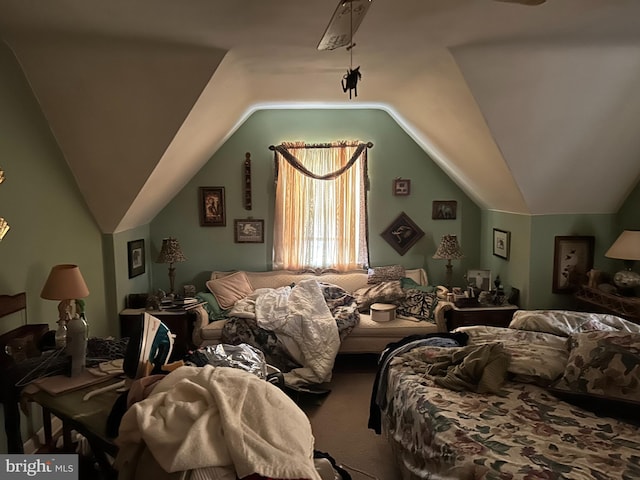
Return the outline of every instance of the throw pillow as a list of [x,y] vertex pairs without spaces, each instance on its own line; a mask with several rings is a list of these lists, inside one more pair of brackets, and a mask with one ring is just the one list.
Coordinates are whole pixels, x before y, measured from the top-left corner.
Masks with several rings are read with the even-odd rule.
[[422,320],[434,320],[435,316],[434,312],[438,302],[437,294],[433,293],[428,293],[418,289],[409,289],[405,291],[405,296],[399,303],[396,312],[398,316],[413,317]]
[[247,296],[254,291],[244,271],[240,271],[224,277],[206,282],[207,287],[215,297],[219,305],[223,309],[229,309],[239,300]]
[[398,300],[404,297],[405,293],[402,289],[400,280],[394,280],[396,281],[384,282],[376,284],[356,290],[353,295],[358,306],[359,311],[363,312],[368,310],[373,303],[394,303]]
[[368,277],[367,284],[376,284],[390,281],[399,280],[404,277],[406,272],[404,267],[400,265],[393,265],[389,266],[383,266],[371,268],[368,269]]
[[603,396],[609,398],[637,402],[640,397],[640,334],[627,332],[591,331],[574,334],[569,338],[569,357],[563,376],[555,387],[561,389],[577,392]]
[[217,300],[213,294],[208,292],[198,292],[195,297],[200,301],[206,302],[203,306],[207,312],[209,316],[210,321],[220,320],[221,319],[226,318],[225,311],[219,305]]

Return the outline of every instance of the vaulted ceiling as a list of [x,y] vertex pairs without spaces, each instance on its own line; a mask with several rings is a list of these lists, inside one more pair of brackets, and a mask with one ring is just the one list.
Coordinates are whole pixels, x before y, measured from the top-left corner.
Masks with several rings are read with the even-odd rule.
[[354,66],[361,65],[363,75],[356,99],[349,100],[338,85],[349,64],[350,54],[344,48],[321,52],[315,48],[337,4],[337,0],[53,0],[45,2],[0,0],[0,35],[15,54],[102,232],[114,233],[148,223],[187,182],[252,111],[262,108],[382,108],[389,112],[432,157],[483,208],[526,214],[615,213],[640,178],[640,41],[640,2],[636,0],[550,0],[536,7],[488,0],[374,0],[355,38]]

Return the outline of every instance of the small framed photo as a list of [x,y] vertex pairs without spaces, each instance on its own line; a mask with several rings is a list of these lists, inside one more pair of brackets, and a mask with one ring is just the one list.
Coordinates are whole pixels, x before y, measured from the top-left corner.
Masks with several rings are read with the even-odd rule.
[[483,291],[491,291],[491,270],[483,269],[473,269],[467,271],[467,279],[468,285],[472,287],[477,288]]
[[408,196],[410,193],[411,181],[408,179],[395,178],[393,182],[393,195],[398,196]]
[[225,191],[224,187],[199,187],[199,203],[200,225],[203,226],[226,226],[225,201]]
[[510,246],[510,232],[494,228],[493,231],[493,255],[500,257],[504,259],[509,259]]
[[145,254],[144,239],[127,242],[128,260],[128,269],[129,279],[145,273]]
[[588,283],[588,272],[593,268],[594,256],[595,236],[556,236],[555,240],[553,274],[552,293],[571,293],[575,291],[579,285]]
[[424,236],[424,232],[403,212],[380,234],[400,255],[404,255],[418,240]]
[[456,219],[457,213],[457,201],[433,201],[432,208],[432,219],[437,220],[452,220]]
[[235,219],[234,222],[234,239],[235,243],[264,243],[264,220],[261,219],[257,220],[254,219],[240,220]]

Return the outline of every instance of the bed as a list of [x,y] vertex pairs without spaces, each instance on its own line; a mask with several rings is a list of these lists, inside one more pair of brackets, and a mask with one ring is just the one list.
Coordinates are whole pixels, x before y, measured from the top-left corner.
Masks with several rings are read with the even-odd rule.
[[418,345],[388,354],[384,382],[375,386],[371,401],[381,410],[382,430],[391,445],[404,479],[595,479],[640,479],[640,337],[640,327],[614,316],[562,311],[517,311],[509,328],[487,327],[463,327],[452,333],[467,335],[467,340],[452,346],[440,347]]

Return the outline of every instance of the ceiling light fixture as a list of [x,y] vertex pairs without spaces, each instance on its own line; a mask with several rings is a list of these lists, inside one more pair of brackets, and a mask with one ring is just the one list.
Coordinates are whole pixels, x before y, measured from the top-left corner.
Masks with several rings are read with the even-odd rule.
[[357,97],[357,84],[362,76],[359,69],[360,67],[353,68],[353,49],[356,45],[353,42],[353,37],[361,23],[370,5],[372,0],[340,0],[340,1],[318,45],[318,50],[333,50],[340,47],[345,46],[350,53],[350,67],[340,82],[344,93],[349,92],[349,98],[352,99],[352,94]]

